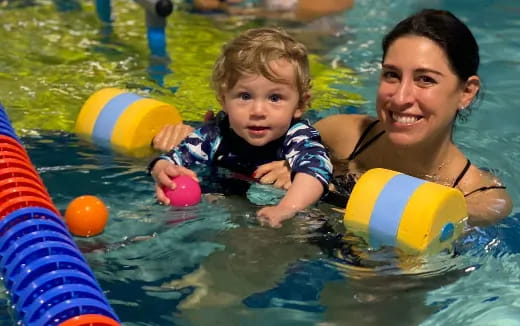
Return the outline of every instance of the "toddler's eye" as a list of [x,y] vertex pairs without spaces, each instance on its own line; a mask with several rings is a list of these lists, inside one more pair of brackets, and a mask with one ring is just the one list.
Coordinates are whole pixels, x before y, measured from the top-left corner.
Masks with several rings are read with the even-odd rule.
[[273,94],[269,96],[269,100],[273,102],[277,102],[281,100],[281,96],[278,94]]
[[251,98],[251,94],[247,92],[243,92],[239,94],[240,99],[243,100],[250,100]]

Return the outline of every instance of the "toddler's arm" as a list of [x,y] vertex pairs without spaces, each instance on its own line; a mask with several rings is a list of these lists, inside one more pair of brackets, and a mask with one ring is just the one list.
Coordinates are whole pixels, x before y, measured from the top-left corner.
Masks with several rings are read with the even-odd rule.
[[287,192],[278,205],[261,209],[258,213],[259,219],[268,223],[269,225],[277,227],[281,225],[281,222],[293,216],[296,212],[305,208],[319,200],[324,191],[328,188],[328,184],[332,175],[332,166],[326,150],[321,143],[319,132],[307,123],[303,121],[295,124],[288,130],[284,144],[285,156],[293,174],[294,178]]
[[308,174],[302,173],[297,173],[295,176],[291,186],[286,194],[276,206],[268,206],[258,211],[259,220],[268,224],[273,227],[280,227],[283,221],[292,217],[297,212],[313,204],[319,200],[324,190],[322,183],[316,178]]

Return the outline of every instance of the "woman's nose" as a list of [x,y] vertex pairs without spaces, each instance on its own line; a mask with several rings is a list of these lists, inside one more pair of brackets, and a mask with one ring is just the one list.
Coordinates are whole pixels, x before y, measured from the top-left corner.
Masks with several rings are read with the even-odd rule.
[[393,94],[392,98],[395,104],[401,106],[405,106],[410,104],[413,103],[414,99],[414,84],[412,80],[404,79],[403,78],[399,84],[398,84],[394,94]]

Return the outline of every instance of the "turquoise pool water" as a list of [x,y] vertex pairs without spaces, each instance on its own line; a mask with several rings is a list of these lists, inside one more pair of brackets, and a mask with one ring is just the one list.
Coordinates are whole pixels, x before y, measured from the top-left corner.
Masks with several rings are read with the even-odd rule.
[[[81,11],[58,11],[54,1],[26,1],[23,5],[0,7],[0,36],[4,44],[4,52],[0,59],[0,96],[58,208],[63,211],[72,198],[85,194],[96,194],[106,202],[110,210],[110,220],[103,235],[87,239],[77,238],[78,244],[89,261],[113,307],[125,325],[516,325],[520,322],[519,279],[520,251],[518,209],[500,225],[479,230],[459,243],[456,256],[440,255],[426,259],[414,269],[402,271],[399,260],[384,252],[369,256],[357,268],[355,258],[336,259],[328,255],[327,244],[333,242],[334,233],[314,232],[327,219],[332,231],[341,231],[341,215],[323,204],[296,218],[279,231],[259,227],[253,218],[257,207],[241,197],[222,198],[218,193],[206,196],[203,203],[193,208],[175,210],[155,204],[151,180],[142,171],[148,160],[130,158],[79,140],[71,131],[82,103],[97,89],[110,86],[123,87],[175,104],[189,120],[196,120],[207,108],[215,105],[211,91],[204,85],[212,62],[221,44],[241,29],[262,23],[254,21],[204,17],[175,13],[169,21],[168,46],[171,62],[154,61],[148,57],[142,13],[138,7],[126,1],[113,1],[117,17],[111,34],[100,27],[90,2],[81,2]],[[518,183],[520,144],[517,128],[520,117],[517,111],[520,67],[520,4],[502,0],[419,1],[358,0],[355,9],[344,15],[344,31],[336,38],[325,38],[318,44],[310,40],[318,55],[314,60],[318,80],[312,117],[340,111],[363,111],[372,113],[382,35],[398,20],[423,6],[449,9],[464,19],[473,30],[481,46],[484,98],[467,123],[457,126],[456,140],[472,161],[497,173],[509,188],[515,202],[520,198]],[[4,298],[0,313],[0,325],[13,325],[8,301]],[[220,191],[214,184],[205,185],[214,192]],[[361,244],[355,250],[366,253]]]

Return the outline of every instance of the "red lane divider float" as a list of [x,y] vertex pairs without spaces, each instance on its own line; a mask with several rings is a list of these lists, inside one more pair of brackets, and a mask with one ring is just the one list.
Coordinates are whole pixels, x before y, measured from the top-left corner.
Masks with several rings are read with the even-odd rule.
[[31,162],[26,150],[20,143],[4,109],[0,103],[0,271],[13,304],[15,317],[22,326],[111,326],[120,325],[120,321],[110,305],[88,264],[77,246],[38,173]]

